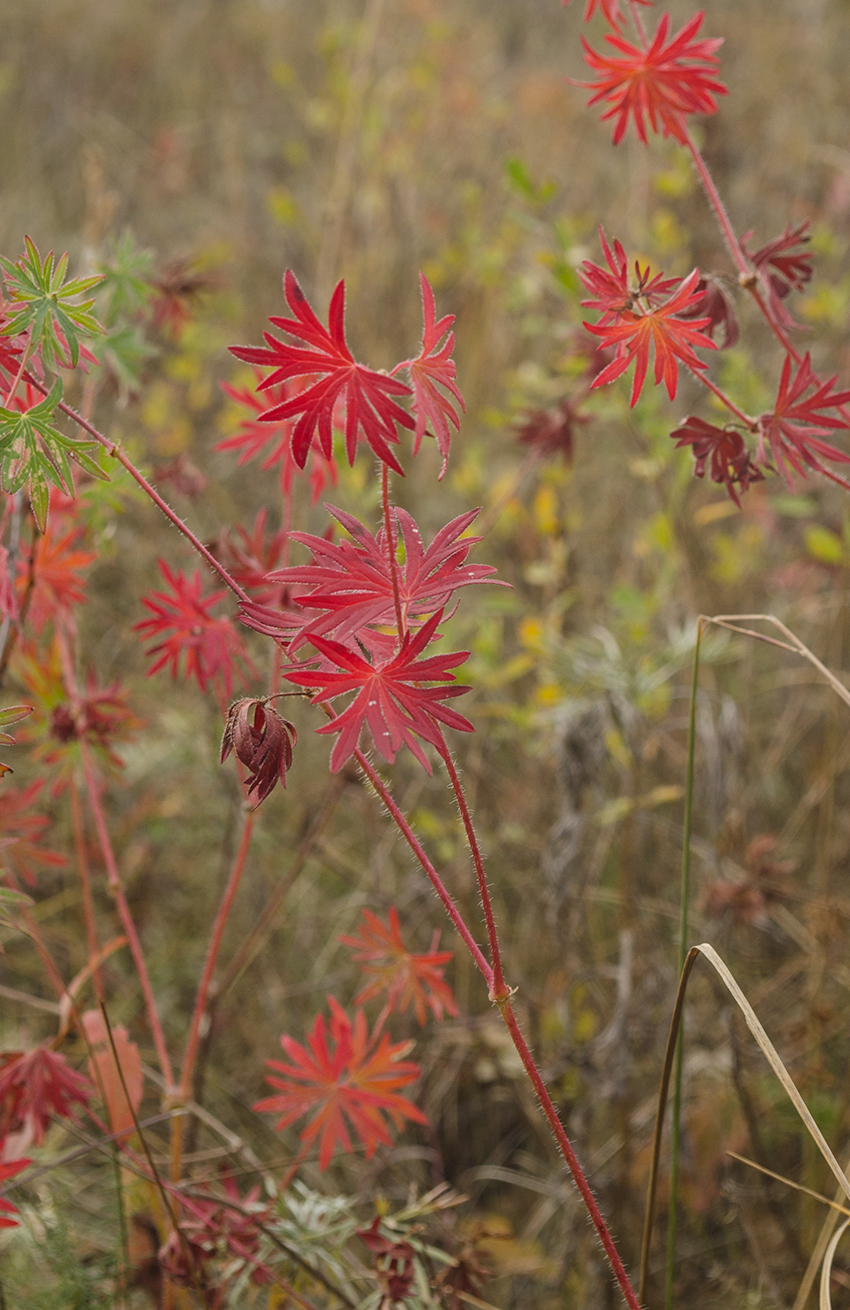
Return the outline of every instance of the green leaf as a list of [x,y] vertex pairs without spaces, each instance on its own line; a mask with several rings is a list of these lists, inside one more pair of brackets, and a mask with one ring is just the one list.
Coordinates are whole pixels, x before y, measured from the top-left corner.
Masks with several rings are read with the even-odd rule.
[[6,726],[19,721],[25,718],[34,711],[31,705],[20,704],[2,708],[0,708],[0,725]]
[[0,406],[0,487],[10,494],[26,484],[30,501],[36,521],[41,531],[46,529],[49,504],[49,482],[69,495],[75,495],[69,456],[93,477],[107,481],[107,475],[87,452],[98,448],[98,443],[92,440],[78,440],[59,431],[53,424],[56,409],[62,398],[62,381],[57,378],[48,396],[24,412]]
[[33,898],[22,892],[11,888],[0,886],[0,903],[30,905],[35,903]]
[[151,251],[137,246],[132,233],[128,228],[112,242],[103,261],[98,264],[98,272],[102,278],[97,299],[98,308],[108,329],[126,322],[127,318],[143,315],[153,295],[153,255]]
[[102,281],[102,274],[97,274],[65,281],[68,257],[65,253],[55,265],[52,250],[42,261],[35,243],[26,235],[24,255],[15,263],[0,255],[0,263],[13,311],[0,333],[11,336],[29,331],[29,354],[38,353],[49,367],[76,366],[79,360],[80,338],[94,336],[103,332],[102,326],[90,312],[94,304],[94,299],[73,304],[75,298],[84,294]]

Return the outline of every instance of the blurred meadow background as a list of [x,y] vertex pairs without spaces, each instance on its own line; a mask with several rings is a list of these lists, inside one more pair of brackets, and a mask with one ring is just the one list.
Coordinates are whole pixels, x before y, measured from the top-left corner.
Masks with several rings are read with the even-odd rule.
[[[214,448],[240,421],[218,383],[250,380],[225,347],[259,340],[268,315],[285,313],[280,276],[291,266],[321,317],[336,279],[346,277],[349,339],[356,357],[380,368],[416,351],[420,330],[419,268],[432,280],[440,313],[456,313],[458,379],[468,407],[444,482],[432,442],[394,492],[430,536],[448,517],[480,504],[484,539],[473,554],[512,585],[469,592],[446,627],[448,648],[472,648],[465,710],[477,732],[454,742],[483,845],[519,1015],[629,1268],[638,1258],[655,1098],[675,986],[687,712],[696,615],[773,612],[841,677],[848,677],[850,514],[845,492],[821,480],[758,483],[738,510],[670,439],[671,428],[704,401],[684,373],[675,403],[651,388],[632,411],[624,381],[565,406],[585,389],[578,265],[599,255],[597,226],[670,276],[698,267],[735,277],[684,152],[672,141],[613,145],[581,89],[581,1],[515,0],[6,0],[0,58],[0,249],[16,258],[25,232],[86,270],[131,232],[165,291],[190,306],[188,323],[135,346],[139,383],[121,375],[95,399],[95,418],[141,462],[206,542],[265,508],[279,526],[277,478]],[[713,941],[749,996],[840,1159],[850,1151],[850,820],[850,717],[810,667],[774,647],[708,634],[697,709],[693,940]],[[458,950],[428,885],[356,776],[327,777],[328,746],[306,706],[288,701],[300,738],[288,786],[266,802],[225,946],[225,968],[278,888],[286,894],[217,1000],[194,1095],[270,1160],[297,1148],[251,1112],[282,1030],[302,1035],[328,992],[350,999],[360,984],[337,937],[355,930],[361,910],[398,906],[407,937],[424,952],[435,928]],[[149,680],[138,634],[142,595],[160,584],[156,558],[193,571],[192,555],[161,517],[117,478],[113,494],[89,502],[92,562],[81,626],[84,655],[104,684],[120,678],[144,727],[124,746],[107,797],[113,837],[170,1035],[181,1034],[236,837],[240,798],[234,770],[217,764],[222,719],[213,699],[160,673]],[[491,1272],[481,1296],[497,1307],[603,1307],[619,1303],[591,1231],[485,990],[460,951],[449,971],[462,1017],[408,1030],[424,1075],[415,1095],[431,1127],[409,1127],[396,1149],[340,1158],[324,1176],[308,1161],[303,1175],[316,1189],[395,1199],[445,1180],[469,1198],[453,1215],[454,1233]],[[794,307],[820,372],[850,384],[850,84],[848,0],[711,0],[705,30],[719,37],[727,99],[697,130],[735,223],[762,243],[792,223],[811,220],[816,275]],[[688,1008],[677,1305],[790,1307],[824,1219],[823,1205],[730,1159],[731,1149],[830,1195],[833,1185],[728,999],[699,969]],[[59,1216],[36,1259],[1,1253],[8,1310],[97,1304],[92,1273],[110,1242],[100,1182],[106,1167],[90,1162],[38,1182]],[[400,757],[394,790],[473,924],[479,923],[472,866],[446,785]],[[67,977],[86,963],[80,903],[71,865],[38,869],[36,917]],[[715,364],[749,413],[769,408],[782,355],[745,304],[741,341]],[[118,956],[107,967],[112,1011],[147,1051],[135,979]],[[4,1050],[42,1039],[55,1021],[7,994],[0,1022]],[[326,498],[376,525],[379,506],[363,455]],[[9,936],[1,969],[7,987],[51,998],[27,939]],[[66,801],[43,794],[48,849],[73,849]],[[57,1299],[71,1249],[88,1262],[88,1300]],[[294,526],[321,533],[325,519],[304,489]],[[15,787],[40,778],[38,759],[16,750]],[[333,807],[305,860],[296,854],[321,806]],[[5,698],[24,699],[21,655],[5,677]],[[250,648],[261,670],[272,658],[259,638]],[[552,453],[528,440],[549,424]],[[850,1255],[836,1274],[850,1290]],[[692,10],[674,0],[676,24]]]

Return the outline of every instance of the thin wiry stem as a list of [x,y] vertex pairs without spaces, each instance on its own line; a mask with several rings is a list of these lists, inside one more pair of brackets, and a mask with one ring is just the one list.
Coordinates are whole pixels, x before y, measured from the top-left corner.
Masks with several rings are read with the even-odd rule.
[[85,842],[85,833],[81,802],[76,778],[72,775],[69,788],[70,794],[75,853],[81,889],[89,966],[92,967],[92,976],[95,995],[98,1001],[102,1001],[104,997],[103,981],[99,965],[94,964],[98,951],[97,933],[90,873]]
[[[692,820],[696,721],[696,705],[703,621],[698,621],[694,654],[689,714],[681,882],[679,961],[679,973],[683,972],[688,952],[690,877],[690,855]],[[676,1048],[671,1140],[670,1193],[668,1216],[665,1297],[666,1310],[672,1310],[677,1214],[681,1124],[683,1057],[684,1041],[680,1022]]]
[[[117,460],[161,511],[186,538],[197,552],[237,597],[241,601],[248,602],[250,597],[217,559],[167,503],[133,463],[118,444],[110,440],[72,407],[63,401],[57,408],[85,431]],[[44,395],[48,394],[47,389],[28,373],[26,378]]]
[[640,1303],[632,1287],[607,1226],[573,1150],[571,1144],[537,1067],[522,1035],[509,1000],[499,1003],[500,1012],[555,1137],[560,1152],[566,1162],[605,1252],[615,1277],[630,1310],[640,1310]]
[[490,991],[490,999],[496,1002],[510,997],[510,989],[506,986],[503,975],[497,932],[482,857],[461,783],[448,747],[444,747],[441,754],[447,769],[458,808],[463,823],[476,872],[481,903],[484,914],[490,948],[493,976]]
[[388,468],[386,464],[382,462],[382,496],[384,527],[386,539],[386,547],[391,578],[399,642],[404,641],[405,627],[400,595],[398,575],[398,563],[396,555],[389,500],[389,483]]
[[181,1096],[189,1095],[201,1028],[206,1013],[212,980],[224,932],[244,870],[254,828],[254,813],[248,810],[245,814],[240,842],[212,930],[203,971],[198,988],[184,1058],[178,1091]]
[[455,927],[460,934],[489,988],[493,986],[493,971],[471,934],[454,901],[404,816],[396,804],[383,781],[361,750],[356,749],[355,758],[431,882]]
[[[145,1003],[148,1020],[163,1075],[169,1084],[173,1081],[172,1069],[151,983],[140,941],[123,889],[100,796],[100,785],[84,730],[77,737],[83,769],[86,792],[107,874],[107,887],[113,898],[128,941]],[[79,705],[79,696],[73,662],[66,632],[59,626],[56,635],[65,686],[73,705]]]

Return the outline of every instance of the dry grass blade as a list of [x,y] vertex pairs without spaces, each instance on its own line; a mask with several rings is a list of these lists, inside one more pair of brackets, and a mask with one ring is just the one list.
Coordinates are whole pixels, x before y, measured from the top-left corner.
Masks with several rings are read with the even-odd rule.
[[[702,616],[702,621],[763,641],[798,654],[817,669],[836,693],[846,704],[850,705],[850,691],[844,685],[813,653],[796,635],[774,616],[767,614],[730,614],[732,615]],[[746,622],[763,622],[770,623],[786,638],[786,642],[780,642],[763,634],[737,626]]]
[[827,1164],[846,1196],[850,1199],[850,1181],[830,1148],[757,1016],[725,963],[710,944],[702,943],[696,948],[712,965],[738,1005],[751,1032]]
[[816,1191],[771,1170],[731,1150],[727,1150],[725,1154],[760,1173],[777,1181],[788,1187],[803,1193],[841,1213],[850,1217],[850,1209]]
[[[711,944],[703,943],[692,948],[688,953],[679,986],[670,1029],[660,1087],[647,1204],[638,1297],[644,1301],[648,1267],[648,1261],[653,1223],[661,1137],[666,1109],[670,1078],[687,987],[691,971],[698,955],[703,955],[715,970],[741,1011],[749,1029],[846,1197],[850,1198],[850,1181],[830,1148],[755,1012],[731,972]],[[826,1249],[824,1263],[830,1258],[838,1239],[837,1235]]]
[[819,1310],[832,1310],[832,1306],[829,1288],[832,1266],[838,1244],[850,1224],[850,1218],[841,1225],[832,1237],[826,1251],[821,1269],[821,1275],[819,1295]]

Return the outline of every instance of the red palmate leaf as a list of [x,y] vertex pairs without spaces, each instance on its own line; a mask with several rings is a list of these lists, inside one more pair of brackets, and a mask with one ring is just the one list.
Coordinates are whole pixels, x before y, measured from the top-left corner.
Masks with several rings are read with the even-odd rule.
[[317,702],[330,701],[350,691],[357,692],[353,700],[332,721],[317,730],[320,734],[340,733],[331,755],[331,771],[338,772],[357,748],[362,726],[368,725],[375,747],[390,764],[403,743],[430,774],[431,767],[416,737],[444,751],[445,745],[438,720],[461,731],[474,731],[472,723],[440,701],[466,693],[468,686],[423,687],[424,682],[454,683],[454,675],[448,671],[468,659],[468,651],[418,658],[433,638],[443,613],[441,609],[416,634],[408,632],[396,654],[374,665],[338,642],[311,635],[311,642],[330,664],[342,671],[312,670],[300,665],[286,670],[284,676],[294,684],[320,689],[314,697]]
[[329,306],[329,329],[324,328],[312,310],[293,273],[287,269],[284,281],[285,296],[294,318],[272,317],[269,322],[304,345],[292,346],[266,331],[267,348],[231,346],[231,353],[247,362],[273,370],[260,386],[261,391],[293,379],[315,375],[320,380],[262,414],[259,421],[275,423],[297,417],[292,433],[292,453],[297,465],[303,469],[314,436],[318,436],[319,444],[327,459],[331,459],[334,410],[340,405],[345,415],[344,431],[348,461],[353,464],[358,440],[365,438],[378,458],[399,473],[403,472],[388,443],[398,443],[397,424],[412,431],[415,422],[392,397],[410,396],[410,388],[393,377],[374,371],[356,362],[347,345],[344,332],[345,282],[338,283]]
[[86,1106],[95,1089],[89,1080],[72,1069],[62,1055],[45,1046],[40,1046],[27,1053],[17,1051],[0,1053],[0,1139],[25,1127],[32,1131],[32,1140],[37,1144],[41,1141],[52,1116],[66,1117],[73,1116],[72,1104],[76,1102]]
[[519,442],[536,450],[542,455],[553,456],[560,454],[566,464],[572,462],[576,429],[592,421],[590,416],[581,412],[571,397],[565,397],[552,409],[526,412],[522,423],[517,432]]
[[6,783],[0,792],[0,863],[7,867],[11,866],[30,886],[35,885],[37,867],[63,867],[67,862],[65,855],[41,847],[41,835],[50,822],[46,816],[33,813],[33,807],[44,785],[44,780],[38,779],[20,790]]
[[269,580],[269,575],[278,568],[286,557],[286,549],[289,535],[284,527],[267,537],[266,526],[268,511],[264,507],[257,514],[250,533],[239,524],[233,529],[224,531],[211,548],[216,557],[224,564],[230,574],[246,591],[253,592],[260,603],[269,603],[280,598],[284,589],[281,584]]
[[459,431],[460,421],[457,406],[465,412],[465,404],[456,383],[456,366],[451,357],[454,346],[454,334],[451,330],[455,315],[447,315],[435,322],[435,301],[432,289],[425,275],[420,272],[420,281],[424,321],[422,345],[418,356],[397,366],[393,374],[406,367],[409,371],[413,387],[413,409],[416,416],[414,435],[414,455],[418,452],[422,437],[430,426],[443,459],[439,479],[443,478],[447,465],[451,440],[450,424]]
[[[297,419],[293,416],[272,424],[268,419],[269,401],[272,409],[303,393],[316,381],[315,377],[308,375],[297,380],[286,381],[268,389],[264,399],[257,391],[222,383],[222,389],[236,403],[248,409],[251,416],[242,421],[237,433],[218,442],[214,449],[236,451],[240,465],[261,456],[260,468],[265,471],[279,464],[280,485],[285,496],[290,494],[295,476],[301,471],[292,454],[292,438]],[[333,459],[326,457],[318,441],[318,434],[314,433],[309,446],[308,456],[310,464],[309,480],[313,504],[318,501],[328,483],[336,485],[337,469]],[[261,369],[255,369],[257,385],[262,386],[264,380]],[[259,415],[265,415],[260,422]]]
[[[14,1177],[33,1162],[29,1159],[16,1159],[18,1160],[0,1161],[0,1185]],[[18,1220],[10,1216],[18,1215],[19,1211],[13,1204],[0,1197],[0,1228],[17,1226]]]
[[379,1144],[392,1145],[386,1119],[399,1131],[406,1119],[426,1124],[426,1117],[398,1091],[419,1078],[419,1066],[402,1058],[411,1049],[408,1043],[392,1044],[388,1034],[375,1031],[369,1038],[364,1011],[357,1009],[353,1023],[335,999],[329,995],[330,1020],[327,1024],[323,1015],[318,1015],[304,1047],[285,1033],[280,1040],[289,1061],[267,1061],[275,1075],[267,1075],[266,1081],[281,1093],[258,1101],[253,1109],[281,1115],[275,1127],[280,1130],[307,1114],[314,1114],[300,1135],[305,1144],[319,1140],[319,1166],[326,1169],[337,1146],[348,1152],[353,1149],[348,1127],[356,1133],[370,1159]]
[[[624,19],[619,7],[618,0],[587,0],[583,21],[588,22],[592,17],[595,11],[599,7],[605,19],[612,28],[618,29]],[[638,4],[651,5],[652,0],[637,0]],[[568,4],[571,0],[562,0],[562,7]]]
[[159,656],[148,670],[148,677],[167,665],[173,678],[177,677],[183,664],[186,676],[195,676],[202,690],[219,678],[227,696],[231,695],[234,677],[239,671],[239,661],[247,659],[242,642],[227,617],[213,617],[211,610],[227,594],[223,589],[204,596],[200,569],[190,579],[181,570],[173,571],[161,558],[157,564],[171,592],[153,592],[142,601],[153,617],[134,624],[134,630],[142,633],[145,640],[161,636],[165,638],[147,651],[148,656]]
[[685,145],[687,138],[686,115],[693,113],[710,114],[717,112],[716,95],[727,94],[727,89],[714,75],[720,61],[714,56],[723,39],[695,39],[704,17],[701,10],[669,42],[670,18],[666,14],[662,17],[654,37],[648,46],[636,46],[616,34],[608,34],[605,39],[623,57],[617,58],[597,52],[582,38],[586,61],[591,69],[601,74],[596,82],[578,84],[594,91],[590,106],[604,100],[610,107],[602,116],[603,121],[616,117],[613,140],[616,145],[624,136],[630,115],[640,141],[647,144],[647,121],[653,133],[661,132]]
[[745,492],[751,483],[764,480],[764,475],[752,461],[740,432],[733,428],[719,428],[697,417],[687,417],[670,435],[677,439],[676,447],[690,446],[695,459],[694,476],[703,478],[708,463],[712,482],[725,485],[731,499],[740,509],[740,500],[735,486]]
[[[85,602],[85,583],[79,574],[97,558],[96,553],[79,549],[84,533],[80,528],[71,527],[66,530],[51,520],[46,531],[36,542],[32,570],[35,581],[28,612],[28,618],[37,632],[41,631],[47,622],[69,614],[73,607]],[[30,566],[29,559],[19,559],[16,587],[20,600],[29,588]]]
[[779,321],[787,327],[798,326],[782,301],[794,290],[802,290],[812,277],[812,253],[806,250],[797,248],[806,246],[810,239],[809,231],[810,223],[806,220],[794,227],[789,223],[781,235],[769,241],[751,254],[746,248],[753,234],[749,232],[741,238],[741,246],[764,278],[772,308]]
[[791,379],[792,360],[786,355],[773,412],[760,415],[757,460],[766,463],[765,442],[769,442],[777,467],[791,485],[791,468],[805,478],[805,465],[820,472],[841,486],[850,488],[850,484],[822,462],[826,459],[845,464],[850,463],[850,455],[817,438],[834,430],[850,428],[850,422],[846,417],[828,413],[832,409],[844,407],[850,403],[850,391],[833,392],[836,376],[824,382],[814,373],[808,352]]
[[414,955],[405,946],[401,935],[398,911],[390,906],[386,925],[376,915],[364,908],[358,935],[340,936],[339,940],[354,950],[353,958],[372,981],[355,997],[355,1005],[361,1005],[385,991],[387,998],[387,1005],[403,1014],[412,1003],[419,1025],[424,1024],[428,1008],[437,1020],[442,1019],[444,1011],[454,1016],[459,1015],[452,991],[444,977],[444,965],[454,956],[452,951],[437,951],[439,931],[435,935],[430,953]]
[[660,273],[650,279],[648,265],[642,269],[638,260],[634,261],[635,281],[630,280],[628,262],[623,246],[616,239],[612,250],[600,225],[599,234],[607,269],[588,260],[584,261],[579,272],[579,277],[593,294],[591,298],[581,301],[583,307],[599,310],[602,315],[596,326],[619,321],[624,315],[638,307],[653,308],[679,283],[677,278],[664,279]]
[[[306,613],[301,623],[286,613],[286,627],[290,629],[292,653],[315,635],[334,638],[343,644],[369,626],[395,624],[393,584],[383,528],[374,537],[356,517],[330,506],[326,507],[353,539],[335,542],[306,533],[291,533],[292,539],[309,547],[314,557],[309,564],[285,568],[267,576],[267,581],[286,584],[298,607]],[[481,538],[463,536],[480,511],[467,511],[443,527],[426,549],[416,522],[406,510],[392,508],[404,546],[404,562],[397,567],[397,580],[404,623],[413,625],[446,606],[459,588],[495,579],[493,566],[466,563],[468,552]],[[265,632],[269,616],[252,616],[252,607],[242,606],[244,622]]]
[[655,385],[664,380],[670,399],[676,395],[679,360],[691,369],[704,370],[707,365],[694,353],[693,346],[716,349],[715,343],[699,329],[709,324],[708,318],[694,319],[687,323],[678,315],[692,306],[702,295],[697,289],[700,277],[699,271],[695,268],[664,304],[639,312],[628,310],[622,313],[617,322],[603,325],[584,324],[588,331],[602,339],[602,344],[616,347],[617,357],[593,380],[592,389],[614,380],[622,374],[634,359],[636,366],[630,403],[633,407],[639,398],[647,372],[651,347],[655,357]]

